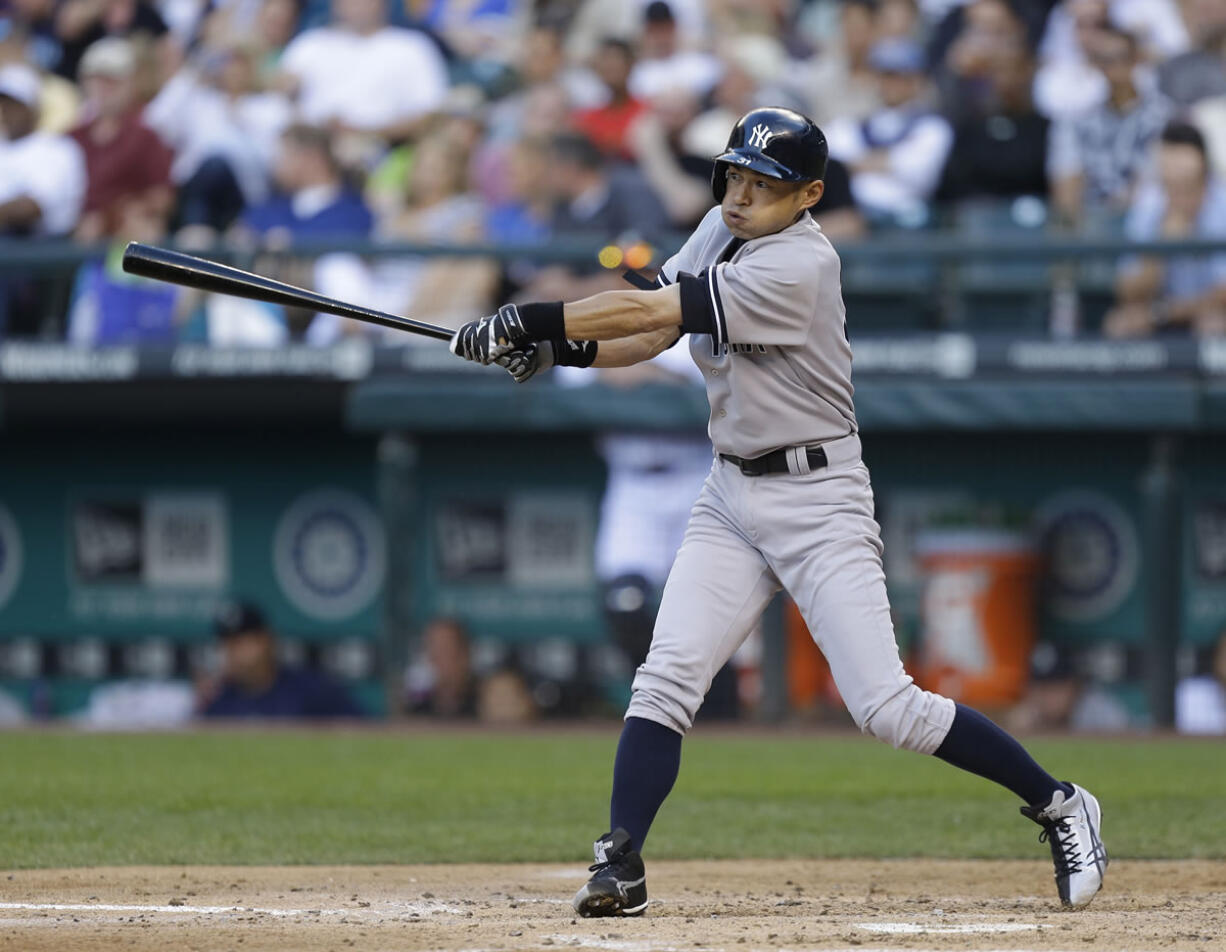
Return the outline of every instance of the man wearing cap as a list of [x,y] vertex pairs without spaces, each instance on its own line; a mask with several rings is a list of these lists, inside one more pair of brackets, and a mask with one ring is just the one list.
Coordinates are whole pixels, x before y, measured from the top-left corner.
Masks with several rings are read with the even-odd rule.
[[926,81],[922,49],[911,40],[891,39],[875,43],[868,60],[876,75],[882,107],[863,120],[844,118],[833,121],[827,131],[830,154],[845,163],[851,172],[851,189],[856,202],[868,217],[884,222],[921,223],[926,216],[926,204],[937,186],[952,140],[952,132],[946,120],[932,111],[925,102]]
[[80,148],[69,138],[37,130],[41,81],[35,70],[23,64],[14,63],[0,67],[0,228],[0,236],[33,235],[59,235],[69,232],[77,223],[85,186],[85,167]]
[[[24,64],[12,63],[0,67],[0,237],[62,235],[72,230],[79,216],[86,178],[84,161],[79,147],[71,138],[37,130],[41,82],[37,72]],[[0,275],[0,340],[8,335],[34,333],[42,309],[36,285],[22,276]]]
[[128,204],[144,205],[149,213],[159,217],[168,215],[174,198],[170,181],[171,151],[141,119],[135,80],[136,62],[131,43],[125,39],[110,36],[93,44],[82,58],[79,73],[85,96],[85,120],[70,133],[84,153],[88,176],[82,220],[76,232],[81,240],[92,241],[114,234]]
[[259,608],[249,603],[237,603],[223,607],[216,617],[215,630],[220,642],[222,661],[220,680],[202,689],[199,708],[201,715],[207,718],[344,718],[362,715],[343,687],[321,674],[301,668],[282,665],[278,658],[276,639]]

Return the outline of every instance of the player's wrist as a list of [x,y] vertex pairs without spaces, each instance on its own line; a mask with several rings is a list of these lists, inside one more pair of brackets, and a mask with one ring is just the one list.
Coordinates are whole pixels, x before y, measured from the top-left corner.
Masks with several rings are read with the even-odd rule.
[[548,343],[551,349],[552,362],[556,366],[563,366],[585,368],[589,367],[594,363],[598,350],[598,341],[579,341],[555,340]]
[[527,339],[534,341],[557,341],[566,339],[566,334],[563,304],[560,300],[555,302],[532,302],[516,306],[518,315]]

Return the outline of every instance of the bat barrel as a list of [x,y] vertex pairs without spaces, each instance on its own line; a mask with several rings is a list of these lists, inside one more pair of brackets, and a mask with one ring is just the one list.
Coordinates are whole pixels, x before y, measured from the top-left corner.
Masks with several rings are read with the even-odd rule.
[[453,331],[440,326],[352,304],[227,265],[178,251],[132,242],[124,250],[122,268],[127,273],[206,291],[288,306],[306,308],[409,332],[441,340],[450,340]]

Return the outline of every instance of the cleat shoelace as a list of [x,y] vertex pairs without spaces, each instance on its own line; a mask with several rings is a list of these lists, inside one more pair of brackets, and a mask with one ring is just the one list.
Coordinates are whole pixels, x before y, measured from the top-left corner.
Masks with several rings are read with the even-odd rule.
[[1039,836],[1039,841],[1048,843],[1051,849],[1057,877],[1067,876],[1081,871],[1081,858],[1076,851],[1076,834],[1072,828],[1070,819],[1066,818],[1045,825]]

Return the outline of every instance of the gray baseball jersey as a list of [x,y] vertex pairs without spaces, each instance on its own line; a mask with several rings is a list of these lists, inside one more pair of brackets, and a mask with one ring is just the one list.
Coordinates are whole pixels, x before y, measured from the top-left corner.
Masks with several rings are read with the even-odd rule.
[[712,334],[691,337],[691,353],[704,374],[711,410],[709,432],[715,450],[751,459],[779,447],[822,444],[856,431],[851,382],[851,352],[846,333],[838,256],[818,225],[808,214],[783,231],[747,242],[733,239],[717,206],[710,211],[677,254],[663,266],[660,283],[675,283],[684,272],[704,281],[704,304],[711,309]]
[[891,621],[869,475],[863,463],[852,402],[851,355],[845,331],[837,254],[808,215],[781,232],[744,242],[734,240],[716,206],[662,271],[661,284],[679,281],[686,326],[710,328],[710,333],[692,333],[691,352],[704,373],[711,406],[710,434],[716,451],[750,459],[775,450],[821,444],[828,462],[816,470],[789,462],[789,472],[752,476],[716,455],[666,584],[647,659],[637,670],[627,716],[646,718],[685,733],[717,672],[742,642],[775,592],[782,587],[793,597],[828,662],[842,698],[860,728],[900,747],[931,753],[943,740],[955,715],[952,701],[916,687],[901,664]]

